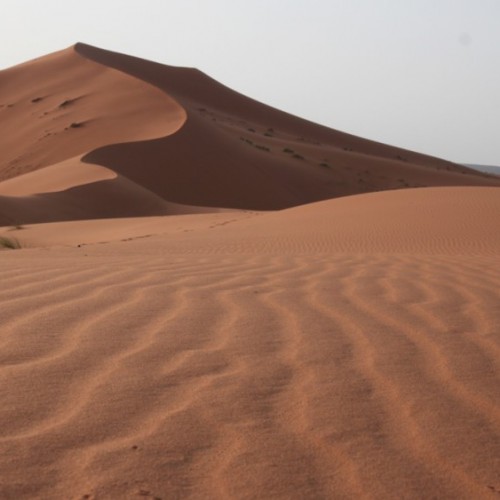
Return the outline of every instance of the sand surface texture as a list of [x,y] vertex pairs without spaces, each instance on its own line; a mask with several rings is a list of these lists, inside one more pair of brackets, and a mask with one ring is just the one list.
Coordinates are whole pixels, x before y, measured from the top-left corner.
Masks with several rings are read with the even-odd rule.
[[235,93],[195,69],[173,68],[79,44],[68,49],[0,72],[0,443],[0,499],[133,499],[476,499],[500,496],[500,180],[442,160],[361,139],[296,118]]
[[2,321],[0,356],[1,498],[165,498],[497,498],[500,493],[500,238],[498,232],[500,201],[497,188],[419,188],[347,197],[273,213],[243,212],[46,224],[3,230],[2,236],[15,237],[32,248],[0,253]]

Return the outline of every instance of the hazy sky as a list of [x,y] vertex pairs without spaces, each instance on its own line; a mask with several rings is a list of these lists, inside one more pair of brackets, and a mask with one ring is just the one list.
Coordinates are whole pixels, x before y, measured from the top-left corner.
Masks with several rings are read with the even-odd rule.
[[465,163],[500,164],[500,0],[130,0],[0,0],[0,69],[67,47],[78,41],[172,65],[196,67],[235,90],[281,109],[328,126],[368,138]]

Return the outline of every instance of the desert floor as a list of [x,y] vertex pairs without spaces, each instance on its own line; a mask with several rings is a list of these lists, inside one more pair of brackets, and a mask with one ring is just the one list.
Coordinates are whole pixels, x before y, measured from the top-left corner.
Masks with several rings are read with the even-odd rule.
[[271,213],[245,211],[163,217],[54,223],[1,229],[3,237],[17,238],[25,248],[1,251],[0,412],[0,497],[6,499],[261,498],[497,498],[500,494],[500,240],[498,229],[500,203],[497,188],[429,188],[354,196]]

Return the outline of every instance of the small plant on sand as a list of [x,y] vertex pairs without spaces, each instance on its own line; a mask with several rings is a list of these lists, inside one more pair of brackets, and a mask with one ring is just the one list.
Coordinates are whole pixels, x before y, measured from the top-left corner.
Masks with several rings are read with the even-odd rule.
[[267,147],[262,145],[255,145],[256,148],[261,150],[269,152],[270,150],[271,149]]
[[9,238],[1,236],[0,237],[0,248],[13,249],[17,249],[21,248],[21,246],[19,242],[14,238]]
[[293,158],[300,159],[298,160],[302,160],[305,158],[302,155],[298,154],[293,154]]
[[283,152],[288,153],[293,153],[295,152],[291,149],[286,147],[286,148],[283,149]]
[[328,163],[324,162],[323,162],[318,165],[325,168],[330,168],[330,165]]

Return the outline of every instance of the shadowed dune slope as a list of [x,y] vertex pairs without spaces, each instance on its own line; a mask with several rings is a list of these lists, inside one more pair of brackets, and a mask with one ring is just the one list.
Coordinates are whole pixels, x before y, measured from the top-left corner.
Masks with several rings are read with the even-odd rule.
[[0,226],[11,226],[29,223],[41,223],[49,221],[78,220],[149,216],[153,214],[167,215],[212,212],[218,212],[222,209],[183,205],[167,201],[143,187],[108,169],[97,165],[86,165],[81,163],[78,158],[74,158],[5,181],[0,184]]
[[[84,161],[102,164],[118,171],[153,190],[163,197],[184,203],[266,210],[276,209],[349,194],[401,187],[436,185],[500,185],[499,181],[446,161],[359,138],[315,124],[264,105],[231,90],[196,69],[170,67],[78,43],[74,49],[83,56],[146,81],[162,89],[181,103],[188,113],[189,119],[177,134],[153,142],[104,147],[89,154]],[[137,159],[146,157],[152,172],[137,169]],[[161,171],[168,181],[164,184],[153,182]]]
[[[0,118],[5,126],[0,137],[0,187],[2,224],[14,220],[19,223],[116,216],[145,215],[163,215],[170,212],[161,203],[263,210],[277,209],[352,194],[389,189],[435,185],[500,185],[499,180],[452,163],[366,140],[320,126],[274,109],[234,92],[194,69],[170,67],[81,44],[0,72]],[[101,210],[89,207],[87,214],[79,201],[81,192],[91,200],[95,191],[102,198],[109,189],[109,204]],[[19,184],[2,182],[38,171],[37,176],[23,177],[22,182],[30,184],[30,197],[20,194]],[[113,179],[96,177],[96,166],[104,167],[118,176]],[[136,198],[144,198],[149,191],[151,200],[135,212]],[[58,177],[61,168],[48,168],[66,163],[63,183]],[[72,194],[77,194],[77,211],[71,208]],[[132,195],[129,205],[122,202]]]

